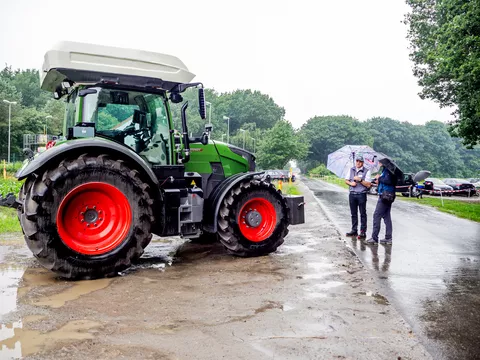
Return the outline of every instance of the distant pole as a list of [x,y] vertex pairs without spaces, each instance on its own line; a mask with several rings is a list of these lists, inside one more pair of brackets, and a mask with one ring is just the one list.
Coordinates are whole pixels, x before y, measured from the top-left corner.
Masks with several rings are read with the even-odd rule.
[[223,119],[226,120],[227,120],[227,142],[229,145],[230,141],[229,143],[230,126],[229,123],[230,125],[230,118],[226,116],[223,116]]
[[209,105],[209,123],[211,123],[211,112],[212,106],[211,102],[206,101],[205,104],[208,105]]
[[48,141],[48,133],[47,131],[48,119],[53,118],[53,116],[49,115],[47,117],[46,115],[45,122],[45,135],[47,135],[47,141]]
[[243,149],[245,149],[245,144],[246,134],[246,130],[242,129],[240,129],[241,133],[242,131],[244,135],[243,138]]
[[10,163],[10,156],[11,138],[11,106],[17,104],[16,102],[10,101],[4,99],[3,102],[9,104],[9,112],[8,131],[8,163]]
[[255,153],[256,143],[256,139],[255,138],[252,138],[253,140],[254,145],[253,150],[254,155]]

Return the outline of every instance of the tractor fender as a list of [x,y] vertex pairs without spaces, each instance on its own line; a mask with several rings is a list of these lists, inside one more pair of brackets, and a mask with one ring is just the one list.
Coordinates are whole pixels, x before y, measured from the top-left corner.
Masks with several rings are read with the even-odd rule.
[[265,172],[248,172],[246,173],[240,173],[229,177],[216,186],[209,196],[205,201],[204,214],[204,230],[210,233],[217,233],[217,222],[216,220],[223,200],[226,194],[236,185],[242,181],[254,178],[254,177],[264,173]]
[[87,153],[103,153],[117,157],[127,162],[132,163],[138,166],[138,170],[142,172],[152,184],[157,185],[155,188],[158,188],[158,181],[154,173],[141,157],[132,150],[125,146],[112,141],[100,138],[85,138],[83,139],[71,140],[53,147],[43,152],[36,156],[30,161],[25,163],[23,167],[16,173],[15,177],[19,180],[23,179],[42,168],[52,163],[57,163],[71,155],[76,156]]

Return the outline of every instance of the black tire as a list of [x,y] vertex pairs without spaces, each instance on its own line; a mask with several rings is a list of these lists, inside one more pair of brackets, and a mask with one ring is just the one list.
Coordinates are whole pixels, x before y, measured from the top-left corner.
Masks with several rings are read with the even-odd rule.
[[[48,169],[42,174],[36,177],[32,175],[27,179],[20,192],[19,200],[23,205],[18,213],[28,247],[43,266],[56,272],[63,277],[71,279],[90,279],[115,276],[119,272],[131,266],[132,261],[140,257],[151,239],[151,227],[154,220],[152,213],[152,206],[153,202],[148,192],[150,187],[140,179],[138,171],[130,169],[123,161],[110,159],[107,155],[94,156],[82,155],[76,159],[64,160],[57,167]],[[107,187],[114,188],[123,194],[131,210],[131,219],[130,226],[126,225],[124,235],[117,236],[119,243],[113,248],[104,253],[94,254],[88,254],[75,251],[61,239],[57,225],[57,215],[62,200],[78,186],[96,186],[92,182],[102,183]],[[71,226],[83,226],[72,222],[77,220],[72,220]]]
[[[263,256],[275,251],[284,242],[284,238],[288,233],[288,210],[285,199],[281,196],[272,184],[257,180],[251,180],[242,182],[230,190],[222,201],[222,205],[219,212],[217,221],[219,240],[225,247],[230,254],[242,257]],[[274,207],[276,215],[276,223],[272,234],[262,241],[251,241],[244,236],[241,231],[238,222],[238,218],[243,205],[253,198],[261,198],[266,200]]]

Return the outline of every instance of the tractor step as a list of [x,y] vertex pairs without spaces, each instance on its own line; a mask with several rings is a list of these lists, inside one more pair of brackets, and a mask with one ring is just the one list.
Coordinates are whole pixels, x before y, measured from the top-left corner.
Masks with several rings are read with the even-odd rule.
[[12,193],[8,193],[8,194],[4,196],[1,193],[0,196],[0,206],[6,207],[10,207],[18,209],[21,205],[19,202],[17,202],[15,195]]

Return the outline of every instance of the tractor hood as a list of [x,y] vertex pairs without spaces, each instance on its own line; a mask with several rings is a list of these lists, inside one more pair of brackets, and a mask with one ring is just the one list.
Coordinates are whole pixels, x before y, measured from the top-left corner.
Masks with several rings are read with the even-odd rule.
[[240,156],[245,159],[248,163],[248,171],[255,171],[256,164],[255,163],[256,158],[254,154],[244,149],[235,146],[230,144],[228,144],[228,148],[234,153]]

